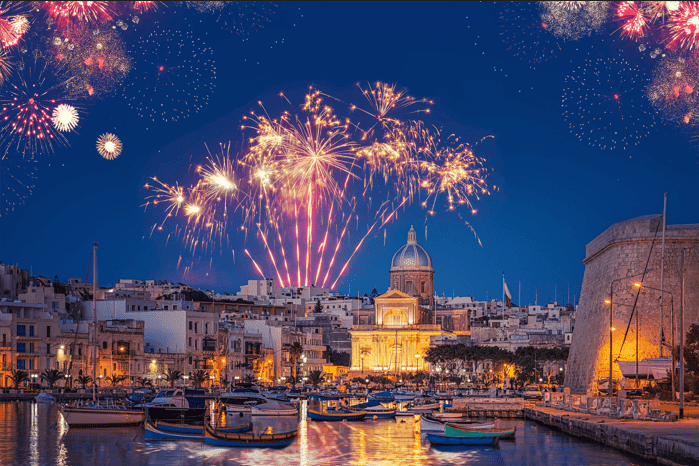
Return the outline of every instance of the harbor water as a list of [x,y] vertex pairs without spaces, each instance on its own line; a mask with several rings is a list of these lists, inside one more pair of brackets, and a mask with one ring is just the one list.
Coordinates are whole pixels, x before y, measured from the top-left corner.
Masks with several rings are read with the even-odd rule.
[[[246,449],[211,447],[199,442],[144,442],[143,428],[68,428],[54,404],[39,404],[27,402],[0,403],[0,465],[106,466],[117,465],[246,465],[253,466],[276,465],[343,465],[463,465],[467,464],[488,465],[643,465],[650,464],[607,447],[575,438],[535,423],[523,420],[497,420],[497,427],[517,426],[516,441],[500,441],[499,447],[436,447],[431,445],[412,417],[392,419],[332,423],[306,420],[306,403],[302,403],[302,412],[299,418],[253,418],[254,431],[259,432],[270,428],[277,433],[299,428],[299,439],[291,446],[281,449]],[[230,424],[240,424],[240,418],[230,418]]]

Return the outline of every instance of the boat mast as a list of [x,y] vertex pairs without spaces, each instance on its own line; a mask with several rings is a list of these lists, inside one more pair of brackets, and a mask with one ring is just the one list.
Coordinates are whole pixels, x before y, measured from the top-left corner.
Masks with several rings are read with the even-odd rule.
[[665,238],[667,219],[667,202],[668,194],[667,191],[664,195],[663,218],[662,244],[660,274],[660,290],[661,295],[660,306],[660,327],[658,347],[659,347],[659,357],[663,357],[663,353],[664,319],[663,320],[664,312],[663,306],[664,292],[664,269],[665,247]]
[[96,259],[96,251],[98,243],[94,242],[92,256],[93,254],[93,343],[93,366],[92,370],[93,386],[93,403],[96,403],[96,386],[97,382],[96,378],[97,364],[97,317],[96,300],[97,282]]

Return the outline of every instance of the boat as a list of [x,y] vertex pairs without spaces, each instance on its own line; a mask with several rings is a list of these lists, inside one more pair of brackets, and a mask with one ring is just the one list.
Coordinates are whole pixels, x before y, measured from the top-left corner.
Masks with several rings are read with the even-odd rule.
[[366,411],[368,417],[387,418],[394,418],[396,415],[396,408],[388,408],[381,405],[377,406],[371,406],[363,408],[359,408],[356,405],[347,409],[351,412],[357,412]]
[[321,400],[338,400],[342,399],[346,397],[345,395],[339,392],[335,391],[331,391],[327,392],[321,392],[311,395],[311,398],[315,398]]
[[165,419],[178,420],[184,419],[191,420],[202,420],[207,412],[205,395],[204,391],[198,390],[167,389],[161,390],[151,402],[145,404],[146,411],[149,417],[154,420],[161,420]]
[[55,397],[47,393],[40,393],[35,397],[35,401],[38,403],[42,404],[47,403],[51,403],[56,401]]
[[467,414],[458,412],[435,412],[431,414],[435,418],[439,420],[449,421],[456,420],[468,419],[470,423],[470,419]]
[[269,400],[262,394],[258,388],[253,385],[248,385],[244,386],[238,386],[231,392],[222,393],[219,397],[220,402],[224,405],[227,414],[251,413],[251,407],[258,404],[266,403]]
[[420,396],[418,393],[402,390],[395,390],[391,392],[396,402],[402,402],[411,401]]
[[204,434],[204,426],[196,428],[190,426],[180,429],[183,431],[167,430],[160,428],[149,419],[147,419],[144,426],[144,438],[146,441],[153,440],[203,440]]
[[432,445],[447,445],[470,446],[477,446],[481,445],[486,446],[494,446],[498,445],[499,437],[495,436],[491,437],[473,437],[453,436],[444,434],[428,432],[427,437]]
[[497,437],[503,439],[515,439],[516,427],[508,429],[483,428],[475,429],[469,426],[464,426],[448,423],[445,426],[445,434],[453,436],[474,437]]
[[368,395],[367,400],[375,400],[381,402],[386,402],[386,403],[395,401],[395,397],[393,395],[390,391],[383,391],[385,392],[381,392],[373,393]]
[[423,415],[421,415],[420,420],[420,430],[423,432],[445,432],[445,424],[435,419],[430,419]]
[[439,403],[427,403],[423,404],[409,404],[404,411],[397,411],[397,416],[412,416],[422,414],[428,414],[435,410],[438,410],[440,407]]
[[264,433],[260,434],[248,433],[229,433],[214,429],[207,423],[205,429],[204,441],[206,445],[234,447],[259,447],[276,448],[285,447],[294,442],[298,435],[298,430],[293,431],[280,434],[268,434]]
[[[672,361],[668,356],[661,358],[647,358],[638,361],[638,373],[639,379],[645,380],[649,379],[658,380],[666,379],[672,371]],[[632,361],[617,361],[618,366],[624,378],[631,379],[635,379],[636,375],[636,360]]]
[[345,420],[350,421],[355,421],[364,420],[367,415],[367,411],[351,412],[340,410],[334,413],[324,413],[307,409],[307,417],[312,420],[319,421],[341,421]]
[[[93,312],[92,357],[93,402],[89,405],[73,407],[59,404],[58,408],[61,415],[70,427],[103,427],[137,425],[145,419],[145,412],[141,409],[128,408],[124,405],[111,402],[97,402],[97,388],[95,382],[97,378],[97,328],[97,312]],[[97,264],[96,255],[97,243],[94,242],[92,252],[92,262],[93,278],[92,282],[93,310],[97,309],[96,303],[97,287]]]
[[109,427],[135,425],[139,424],[145,419],[145,414],[143,410],[133,409],[128,409],[126,406],[112,403],[101,403],[75,407],[70,407],[62,405],[58,406],[59,411],[70,427]]
[[294,416],[298,415],[298,409],[294,407],[276,400],[269,399],[265,403],[250,405],[252,416]]

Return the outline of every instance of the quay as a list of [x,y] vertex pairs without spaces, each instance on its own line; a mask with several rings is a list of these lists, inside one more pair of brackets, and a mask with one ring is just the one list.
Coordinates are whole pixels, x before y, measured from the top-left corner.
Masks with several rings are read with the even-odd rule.
[[665,465],[699,465],[699,419],[685,419],[681,421],[640,420],[617,418],[587,413],[568,411],[552,407],[535,406],[523,408],[525,418],[562,431],[570,435],[583,438],[604,444],[634,455]]

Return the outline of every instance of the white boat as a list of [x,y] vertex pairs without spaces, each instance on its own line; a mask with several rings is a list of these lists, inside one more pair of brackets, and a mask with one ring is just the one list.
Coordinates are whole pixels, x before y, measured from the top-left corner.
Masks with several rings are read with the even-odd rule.
[[[638,361],[638,374],[641,379],[647,379],[662,380],[668,378],[668,374],[672,371],[672,362],[670,358],[646,358]],[[618,366],[623,376],[623,377],[631,379],[636,377],[636,362],[635,361],[617,361]]]
[[298,415],[298,409],[289,405],[280,402],[276,400],[269,400],[263,403],[250,406],[251,414],[253,416],[294,416]]
[[239,415],[239,413],[251,413],[251,408],[252,406],[265,403],[269,401],[256,387],[251,386],[249,387],[237,387],[231,392],[222,393],[219,398],[221,403],[225,405],[226,413],[229,414]]
[[455,419],[468,418],[466,414],[458,412],[435,412],[431,415],[439,420],[450,421],[451,421]]
[[59,411],[67,423],[71,427],[106,427],[136,425],[140,424],[145,418],[145,413],[141,410],[131,410],[122,405],[108,404],[93,404],[89,405],[76,407],[58,406]]
[[51,403],[56,401],[55,397],[47,393],[41,393],[35,397],[35,401],[42,404],[47,403]]
[[[421,431],[426,432],[444,432],[445,428],[446,422],[441,422],[437,420],[428,419],[424,416],[420,416],[420,427]],[[468,429],[492,429],[496,426],[494,423],[486,424],[469,424]]]
[[420,394],[413,392],[401,390],[396,390],[391,392],[394,397],[396,402],[402,402],[411,401],[420,396]]

